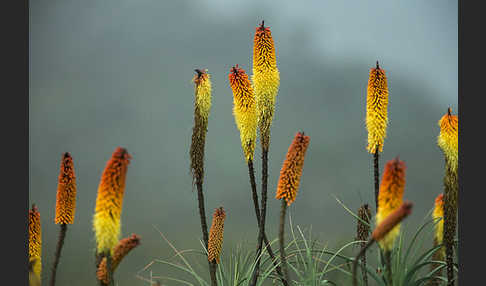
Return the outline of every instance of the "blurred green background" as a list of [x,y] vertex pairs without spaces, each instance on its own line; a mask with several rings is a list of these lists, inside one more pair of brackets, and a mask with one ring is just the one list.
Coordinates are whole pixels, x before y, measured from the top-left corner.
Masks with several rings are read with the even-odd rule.
[[[153,259],[171,257],[171,250],[153,227],[158,227],[179,249],[200,249],[201,232],[199,223],[196,192],[192,190],[188,153],[193,122],[193,68],[207,68],[212,76],[213,96],[206,147],[205,199],[209,226],[213,209],[222,205],[227,210],[224,250],[243,242],[251,250],[256,243],[257,230],[251,198],[247,170],[232,112],[232,94],[227,77],[231,66],[238,64],[251,74],[254,29],[263,20],[272,29],[281,79],[272,132],[269,160],[269,208],[267,216],[267,229],[269,238],[276,238],[279,205],[274,196],[279,171],[290,142],[297,131],[303,131],[311,137],[298,197],[289,210],[295,224],[312,228],[315,235],[332,245],[352,240],[355,235],[355,220],[332,198],[333,193],[354,211],[364,202],[374,206],[372,156],[366,152],[365,106],[368,72],[378,59],[387,73],[390,93],[389,104],[389,124],[380,166],[397,155],[408,164],[405,197],[415,203],[414,213],[406,223],[414,230],[433,205],[434,198],[442,191],[443,157],[435,142],[439,131],[437,122],[450,105],[457,114],[457,32],[457,1],[300,1],[157,1],[153,0],[83,1],[36,1],[30,1],[30,119],[29,167],[30,175],[29,204],[36,203],[41,211],[43,238],[43,282],[48,282],[59,228],[54,222],[57,179],[62,152],[70,151],[74,159],[78,188],[75,224],[69,227],[58,272],[58,285],[94,285],[94,235],[91,226],[98,184],[103,168],[117,145],[127,148],[133,159],[129,167],[122,216],[122,236],[137,232],[142,238],[142,244],[123,261],[116,273],[117,285],[146,285],[134,275]],[[179,275],[165,266],[153,267],[154,274]],[[257,185],[260,181],[261,162],[256,160]]]

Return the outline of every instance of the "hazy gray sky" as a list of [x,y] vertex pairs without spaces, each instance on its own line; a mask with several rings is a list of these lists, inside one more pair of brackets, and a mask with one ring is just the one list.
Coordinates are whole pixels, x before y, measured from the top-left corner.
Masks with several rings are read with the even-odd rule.
[[[373,205],[372,156],[366,152],[365,101],[369,68],[378,60],[387,73],[390,93],[388,133],[380,165],[398,155],[407,163],[407,182],[404,197],[415,202],[414,214],[406,221],[412,231],[433,205],[433,200],[442,191],[443,157],[435,141],[439,131],[437,122],[450,105],[457,114],[457,1],[278,1],[154,1],[142,0],[90,1],[30,1],[30,202],[38,205],[42,217],[44,278],[47,283],[59,227],[53,224],[58,170],[62,152],[69,151],[73,155],[78,182],[76,222],[68,231],[58,276],[59,285],[83,285],[94,282],[94,235],[91,226],[98,184],[103,168],[116,146],[125,146],[133,157],[128,173],[122,218],[122,233],[124,237],[134,232],[142,236],[142,245],[127,257],[116,273],[119,285],[144,285],[133,275],[154,258],[167,258],[171,252],[152,225],[158,226],[181,249],[199,249],[200,228],[195,194],[192,190],[188,154],[193,120],[193,68],[208,68],[213,84],[213,100],[207,137],[205,190],[208,225],[214,208],[224,206],[227,211],[225,230],[225,250],[240,242],[256,243],[257,230],[252,206],[247,170],[232,113],[232,95],[227,78],[230,67],[238,63],[251,75],[252,40],[255,28],[262,20],[272,29],[281,77],[269,157],[269,191],[268,236],[276,237],[279,204],[274,198],[278,173],[293,135],[302,129],[311,137],[299,193],[290,210],[294,223],[306,228],[312,225],[314,234],[331,243],[354,239],[355,222],[331,196],[336,195],[355,211],[363,201]],[[157,266],[154,274],[173,273],[167,267]],[[256,160],[257,183],[260,183],[260,161]]]

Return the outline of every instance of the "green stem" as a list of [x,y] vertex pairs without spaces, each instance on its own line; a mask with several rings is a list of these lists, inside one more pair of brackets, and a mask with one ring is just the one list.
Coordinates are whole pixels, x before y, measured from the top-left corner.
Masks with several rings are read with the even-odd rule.
[[[205,212],[204,199],[202,183],[202,179],[198,175],[196,179],[196,184],[198,196],[198,203],[200,218],[201,226],[203,237],[205,247],[208,249],[208,239],[209,241],[208,231]],[[217,286],[216,273],[216,266],[217,266],[215,262],[208,261],[209,271],[210,275],[211,283],[212,286]]]
[[392,286],[393,285],[392,272],[391,254],[391,251],[387,251],[383,254],[385,254],[386,264],[387,269],[387,273],[388,285]]
[[287,204],[285,200],[286,199],[282,199],[280,216],[279,231],[279,235],[280,253],[282,269],[284,274],[285,280],[289,281],[285,251],[284,240],[284,233],[285,219]]
[[375,190],[374,188],[375,198],[376,212],[378,212],[378,203],[379,185],[379,154],[378,147],[377,147],[374,154],[374,184]]
[[67,230],[67,225],[65,224],[61,224],[60,227],[60,231],[57,245],[55,255],[54,265],[53,266],[51,276],[50,285],[53,286],[55,285],[57,269],[60,260],[61,252],[64,242],[65,237]]
[[[255,213],[259,229],[260,231],[260,223],[261,219],[260,214],[260,209],[258,201],[258,197],[256,187],[253,163],[252,160],[248,160],[248,165],[250,181],[252,192],[252,197],[254,205]],[[266,246],[266,250],[271,258],[276,271],[280,278],[284,286],[288,286],[289,285],[282,272],[281,268],[278,264],[273,251],[270,244],[265,232],[263,232],[263,240]]]
[[365,255],[365,254],[367,250],[375,241],[372,239],[370,239],[364,247],[363,247],[355,258],[353,262],[353,275],[352,273],[353,281],[353,286],[357,286],[357,266],[358,262],[361,257],[361,256]]
[[250,285],[255,286],[258,278],[258,273],[260,266],[262,249],[263,245],[263,235],[265,232],[266,202],[267,204],[267,192],[268,170],[268,149],[262,148],[262,175],[261,206],[262,206],[260,214],[259,223],[259,233],[258,237],[257,250],[256,254],[257,258],[255,270],[252,276]]

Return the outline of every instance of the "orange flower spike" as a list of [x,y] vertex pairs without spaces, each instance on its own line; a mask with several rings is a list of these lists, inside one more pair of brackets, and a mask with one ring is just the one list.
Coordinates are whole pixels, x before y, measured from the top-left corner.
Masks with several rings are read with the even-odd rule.
[[[115,247],[113,252],[112,263],[112,268],[114,272],[122,260],[129,252],[140,244],[140,238],[137,234],[133,234],[129,237],[121,239]],[[107,274],[108,274],[106,265],[107,261],[105,256],[98,267],[97,274],[97,278],[103,282],[108,285],[109,283]]]
[[76,178],[74,170],[73,160],[69,152],[63,154],[60,168],[60,172],[58,180],[55,223],[58,224],[74,224],[76,202]]
[[377,226],[372,233],[372,239],[379,242],[386,238],[387,234],[400,224],[400,222],[410,214],[412,209],[413,204],[409,201],[404,202],[381,222]]
[[440,132],[438,139],[438,145],[442,150],[444,154],[449,165],[454,173],[458,172],[457,171],[458,161],[458,115],[452,115],[451,108],[448,108],[447,113],[439,120]]
[[[398,157],[393,160],[388,161],[385,166],[378,197],[378,210],[376,216],[376,223],[378,225],[387,218],[390,214],[401,206],[403,201],[403,196],[405,184],[405,176],[406,166],[404,162],[398,159]],[[400,224],[399,224],[391,230],[380,242],[380,246],[386,251],[391,250],[394,242],[400,231]]]
[[264,26],[263,20],[261,24],[258,28],[257,26],[254,38],[253,55],[253,72],[252,79],[257,106],[258,118],[260,128],[262,144],[265,146],[263,147],[268,149],[270,137],[270,127],[273,119],[275,108],[275,101],[278,91],[280,82],[279,71],[276,64],[276,60],[274,43],[270,29]]
[[93,224],[96,237],[97,247],[97,253],[112,252],[114,247],[118,242],[120,231],[120,219],[122,210],[123,198],[125,187],[125,183],[127,168],[130,162],[131,157],[125,148],[117,147],[112,155],[111,159],[107,163],[99,184]]
[[280,177],[278,183],[276,195],[276,200],[285,199],[289,207],[295,200],[299,186],[303,168],[305,155],[307,149],[310,141],[310,136],[305,136],[303,132],[298,132],[295,137],[289,148],[284,162],[280,172]]
[[29,212],[29,223],[28,227],[29,231],[29,263],[32,267],[32,272],[40,279],[42,268],[41,260],[42,250],[42,240],[41,225],[40,214],[36,206],[32,204],[32,208]]
[[226,214],[222,206],[219,208],[215,209],[213,216],[212,224],[210,230],[208,245],[208,259],[211,263],[215,259],[218,265],[220,261],[220,256],[222,249],[223,240],[224,226],[224,221],[226,217]]
[[237,126],[240,132],[240,138],[246,161],[253,160],[256,140],[257,120],[257,114],[255,100],[251,84],[244,70],[237,66],[231,68],[229,75],[229,81],[233,92],[234,102],[233,112]]
[[367,91],[366,121],[366,125],[368,132],[368,143],[367,150],[373,155],[378,148],[379,153],[383,151],[383,146],[386,135],[386,129],[388,122],[387,109],[389,93],[387,83],[387,78],[384,70],[380,68],[378,62],[375,68],[370,69]]

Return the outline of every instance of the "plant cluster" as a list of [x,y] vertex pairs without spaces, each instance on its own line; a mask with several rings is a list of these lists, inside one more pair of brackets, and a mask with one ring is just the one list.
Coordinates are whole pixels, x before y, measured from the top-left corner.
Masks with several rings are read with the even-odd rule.
[[[191,274],[200,285],[262,285],[268,282],[281,285],[368,285],[372,281],[382,286],[439,285],[444,282],[450,286],[457,280],[457,269],[454,262],[458,191],[458,117],[449,109],[439,122],[440,129],[438,144],[445,156],[444,193],[437,196],[431,218],[417,230],[408,246],[404,245],[401,223],[411,213],[413,204],[404,199],[406,180],[406,163],[397,157],[385,163],[380,183],[379,176],[379,155],[383,150],[387,129],[389,92],[386,73],[378,63],[370,69],[366,94],[366,126],[368,133],[367,151],[373,155],[374,177],[374,189],[376,212],[372,221],[372,211],[368,204],[361,205],[356,214],[336,198],[338,202],[357,219],[357,238],[334,252],[308,236],[297,226],[299,235],[295,234],[291,219],[289,241],[285,244],[285,222],[287,210],[296,199],[303,172],[305,155],[311,138],[303,132],[296,132],[283,161],[275,196],[281,202],[278,239],[269,240],[266,233],[268,162],[272,124],[280,81],[274,42],[270,29],[262,21],[255,31],[253,45],[253,73],[250,77],[238,64],[230,68],[228,79],[233,95],[233,115],[240,135],[243,158],[248,167],[250,193],[256,217],[256,248],[253,252],[241,248],[225,254],[223,242],[226,213],[223,207],[215,208],[209,233],[207,223],[203,188],[205,147],[212,97],[211,75],[204,69],[196,69],[194,79],[194,123],[189,153],[192,182],[196,186],[204,255],[208,264],[209,282],[199,274],[184,255],[160,233],[183,263],[155,260],[142,270],[147,269],[156,261]],[[140,243],[140,237],[135,234],[120,240],[122,209],[127,169],[131,159],[126,149],[117,147],[105,167],[99,184],[93,223],[96,241],[96,277],[99,285],[114,285],[114,272],[124,257]],[[54,286],[60,255],[68,225],[74,223],[77,191],[73,160],[69,152],[62,155],[57,194],[55,222],[61,226],[50,283]],[[42,272],[41,253],[42,244],[40,214],[34,204],[29,212],[29,285],[40,285]],[[262,158],[261,193],[259,198],[255,176],[254,163],[257,138],[260,138]],[[433,247],[425,250],[418,246],[420,236],[429,225],[434,225]],[[376,241],[379,251],[379,265],[374,267],[367,264],[366,254]],[[190,281],[172,277],[153,277],[149,279],[138,276],[154,285],[162,285],[153,279],[193,285]],[[353,244],[360,247],[358,255],[345,254]],[[330,279],[331,273],[340,273],[338,284]],[[442,276],[442,268],[446,269],[446,277]]]
[[[117,147],[108,161],[101,177],[96,202],[93,224],[96,241],[95,266],[95,273],[98,283],[103,286],[114,285],[113,273],[125,256],[134,248],[140,244],[140,236],[133,234],[126,238],[120,239],[121,225],[121,216],[127,169],[131,158],[127,150],[121,147]],[[62,156],[58,183],[55,216],[55,223],[60,225],[60,231],[50,278],[50,285],[54,286],[56,282],[56,275],[67,230],[67,224],[74,224],[77,188],[73,159],[70,153],[66,152]],[[41,258],[41,251],[42,247],[40,213],[34,204],[29,212],[29,286],[40,286],[42,269]]]
[[[406,163],[397,157],[387,162],[380,183],[379,166],[379,155],[383,150],[388,122],[388,107],[389,97],[388,82],[385,70],[376,61],[376,66],[370,69],[366,94],[366,128],[368,132],[367,151],[373,155],[375,195],[375,226],[372,232],[372,214],[369,204],[362,205],[356,215],[339,201],[358,221],[356,240],[335,252],[326,249],[317,250],[310,246],[308,239],[302,234],[302,240],[295,238],[285,244],[285,222],[286,210],[295,201],[301,179],[305,155],[311,138],[302,132],[297,132],[289,148],[281,169],[275,198],[281,201],[278,239],[270,242],[265,232],[268,171],[268,151],[270,146],[271,128],[280,81],[274,42],[270,29],[262,22],[255,30],[253,45],[253,76],[248,76],[243,68],[237,64],[231,68],[228,77],[233,96],[233,113],[240,136],[244,158],[248,166],[251,195],[258,227],[257,246],[253,261],[248,253],[242,258],[240,249],[228,257],[228,265],[224,265],[225,259],[221,257],[223,224],[216,221],[217,208],[213,220],[213,225],[220,225],[213,241],[207,234],[202,183],[204,149],[211,96],[210,74],[205,70],[196,69],[195,84],[195,103],[194,124],[191,148],[191,168],[198,190],[198,202],[204,241],[203,246],[209,262],[210,285],[262,285],[268,279],[283,285],[317,285],[334,284],[323,275],[330,272],[329,264],[336,259],[344,260],[342,265],[334,265],[331,271],[338,270],[352,278],[352,283],[368,285],[368,274],[379,285],[435,285],[444,279],[451,286],[455,281],[451,247],[454,241],[457,206],[457,116],[452,115],[450,108],[438,124],[441,128],[438,143],[446,158],[445,195],[443,204],[441,195],[437,198],[432,218],[436,234],[433,240],[433,246],[411,264],[408,259],[419,234],[431,222],[426,222],[416,233],[404,256],[401,226],[401,221],[411,213],[412,203],[403,199],[406,180]],[[262,158],[261,197],[259,202],[253,164],[257,138],[260,138]],[[209,285],[193,268],[180,252],[171,244],[176,254],[186,265],[175,264],[164,260],[155,261],[170,265],[193,275],[201,285]],[[375,241],[379,245],[380,265],[374,273],[366,263],[366,252]],[[345,256],[341,252],[349,246],[358,244],[361,248],[357,257]],[[201,124],[201,102],[205,103],[205,122]],[[430,272],[418,278],[417,274],[430,264]],[[177,278],[164,278],[189,285],[193,284]],[[323,268],[321,264],[325,255],[332,255]],[[439,275],[447,264],[447,279]],[[278,251],[274,251],[271,245],[278,240]],[[360,275],[356,274],[358,265],[362,270]],[[228,280],[229,275],[235,279]]]

